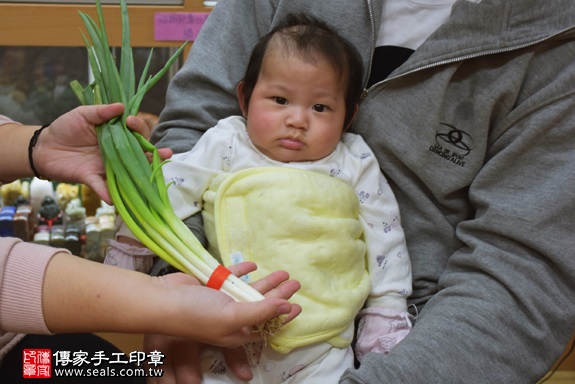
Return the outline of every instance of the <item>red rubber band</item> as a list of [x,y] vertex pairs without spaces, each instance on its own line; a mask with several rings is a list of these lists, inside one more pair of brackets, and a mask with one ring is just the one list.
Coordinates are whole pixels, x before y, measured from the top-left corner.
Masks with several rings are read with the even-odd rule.
[[231,273],[228,269],[221,265],[218,265],[210,277],[206,285],[207,287],[212,288],[218,290],[220,289],[227,278]]

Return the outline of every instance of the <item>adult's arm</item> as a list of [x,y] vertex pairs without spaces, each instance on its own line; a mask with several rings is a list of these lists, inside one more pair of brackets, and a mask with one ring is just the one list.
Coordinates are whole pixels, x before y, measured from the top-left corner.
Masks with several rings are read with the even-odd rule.
[[[155,333],[182,337],[221,346],[233,347],[260,339],[251,330],[251,326],[282,314],[296,315],[300,309],[294,310],[287,300],[299,286],[298,282],[290,281],[276,289],[277,285],[287,280],[288,276],[286,272],[277,272],[258,282],[257,287],[271,296],[257,303],[238,303],[222,292],[199,285],[198,281],[188,275],[176,274],[159,278],[86,260],[70,254],[65,251],[30,243],[25,243],[15,238],[1,238],[0,243],[0,287],[0,329],[4,332],[35,333],[90,332]],[[254,263],[243,265],[235,271],[241,275],[255,268]]]

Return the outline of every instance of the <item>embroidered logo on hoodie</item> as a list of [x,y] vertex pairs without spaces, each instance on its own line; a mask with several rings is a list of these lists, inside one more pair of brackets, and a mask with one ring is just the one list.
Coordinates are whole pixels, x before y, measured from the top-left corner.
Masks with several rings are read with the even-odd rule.
[[435,137],[435,143],[430,146],[429,150],[444,159],[452,163],[461,167],[466,167],[466,158],[473,149],[473,139],[469,134],[447,123],[440,123],[440,126],[437,131]]

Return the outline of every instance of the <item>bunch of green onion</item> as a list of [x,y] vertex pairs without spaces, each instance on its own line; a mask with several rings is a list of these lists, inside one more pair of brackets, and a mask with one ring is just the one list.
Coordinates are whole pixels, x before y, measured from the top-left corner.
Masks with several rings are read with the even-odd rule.
[[[137,86],[136,85],[130,35],[128,12],[125,0],[121,0],[122,32],[121,61],[118,69],[108,43],[100,1],[96,0],[99,25],[86,13],[79,12],[87,30],[90,40],[82,33],[87,49],[95,82],[83,88],[78,81],[73,81],[70,86],[82,104],[87,105],[120,102],[125,106],[125,114],[97,128],[98,141],[104,160],[109,192],[116,209],[128,227],[146,247],[178,269],[194,276],[205,284],[219,265],[218,261],[209,254],[174,211],[168,198],[167,188],[161,168],[162,162],[156,148],[144,137],[126,128],[126,117],[137,113],[144,95],[165,73],[184,49],[185,42],[155,76],[147,76],[152,56],[151,52]],[[232,274],[227,277],[220,289],[237,301],[255,301],[263,299],[263,295],[249,285]],[[152,153],[152,162],[148,160],[145,152]]]

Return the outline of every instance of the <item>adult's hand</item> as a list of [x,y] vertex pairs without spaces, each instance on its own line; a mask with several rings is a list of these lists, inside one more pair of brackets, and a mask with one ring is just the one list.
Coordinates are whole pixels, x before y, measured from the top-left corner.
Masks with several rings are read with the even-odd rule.
[[[148,378],[148,384],[192,384],[201,383],[202,375],[200,368],[200,357],[202,348],[208,344],[222,347],[222,351],[231,370],[242,380],[249,380],[253,377],[244,352],[241,345],[261,340],[261,335],[253,332],[253,326],[275,317],[272,311],[264,309],[264,305],[272,304],[290,298],[300,287],[299,283],[290,279],[286,271],[277,271],[252,284],[255,288],[267,298],[258,303],[243,303],[235,302],[226,295],[214,290],[210,292],[225,296],[227,302],[230,306],[230,312],[223,312],[218,302],[206,303],[205,309],[217,316],[218,321],[211,320],[206,326],[196,329],[202,334],[188,338],[174,337],[157,334],[145,336],[144,348],[148,353],[155,350],[162,352],[165,356],[163,368],[165,374],[160,378]],[[229,268],[235,274],[239,276],[255,270],[255,263],[242,263]],[[285,323],[294,319],[301,311],[301,307],[293,303],[283,317]],[[175,281],[179,274],[162,276],[162,278]],[[209,336],[213,340],[206,340]]]
[[[119,103],[105,105],[83,106],[74,109],[58,118],[42,131],[33,152],[33,158],[36,169],[42,176],[59,181],[83,183],[91,187],[108,204],[112,204],[105,182],[105,172],[96,135],[96,127],[123,113],[125,107]],[[128,127],[146,137],[150,135],[150,127],[140,118],[130,116],[127,120]],[[160,157],[169,158],[172,152],[167,149],[160,150]]]

